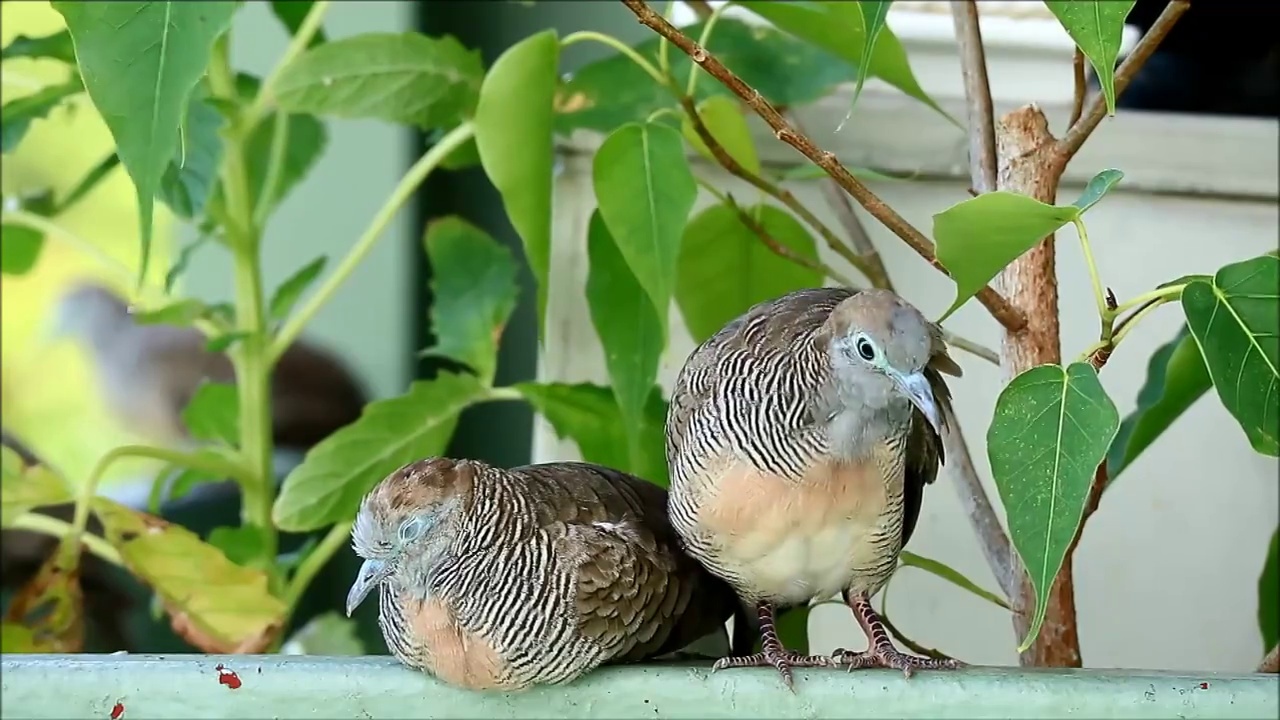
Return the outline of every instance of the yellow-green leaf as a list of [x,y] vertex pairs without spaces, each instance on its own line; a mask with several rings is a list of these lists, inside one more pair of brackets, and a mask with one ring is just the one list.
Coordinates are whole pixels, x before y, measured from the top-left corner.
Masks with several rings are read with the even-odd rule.
[[69,502],[74,498],[71,490],[63,478],[43,465],[26,465],[16,451],[6,445],[0,448],[0,460],[3,464],[0,474],[0,515],[3,527],[9,527],[19,517],[33,509],[44,506]]
[[1092,480],[1118,429],[1119,414],[1099,381],[1095,370],[1087,363],[1076,362],[1067,367],[1048,365],[1037,366],[1015,377],[1000,393],[986,439],[991,470],[1005,510],[1010,538],[1028,572],[1037,597],[1037,605],[1027,637],[1021,639],[1020,651],[1032,644],[1044,620],[1047,595],[1079,527]]
[[994,593],[984,589],[958,571],[939,561],[904,550],[900,555],[899,560],[902,566],[912,567],[926,571],[1002,608],[1010,609],[1008,603],[1002,598]]
[[[733,160],[750,172],[758,175],[762,169],[748,123],[737,101],[724,95],[714,95],[702,101],[697,107],[699,116],[708,132]],[[686,140],[701,154],[714,162],[715,158],[710,149],[702,140],[690,119],[682,115],[682,132]]]

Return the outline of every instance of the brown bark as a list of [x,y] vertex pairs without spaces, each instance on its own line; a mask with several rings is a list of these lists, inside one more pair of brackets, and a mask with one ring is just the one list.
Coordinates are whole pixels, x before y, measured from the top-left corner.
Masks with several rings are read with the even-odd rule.
[[[1054,238],[1050,236],[1008,266],[997,278],[996,287],[1028,320],[1021,331],[1005,332],[1002,351],[1002,368],[1005,381],[1037,365],[1061,362],[1058,289],[1056,276]],[[1029,105],[1010,112],[1000,119],[997,130],[998,189],[1023,194],[1046,203],[1054,204],[1065,163],[1043,113],[1038,106]],[[1022,666],[1081,667],[1081,661],[1075,611],[1071,561],[1068,557],[1049,594],[1043,626],[1032,646],[1020,656]],[[1022,578],[1022,589],[1013,600],[1017,611],[1012,618],[1019,639],[1027,637],[1036,602],[1030,581],[1024,572],[1018,573]]]

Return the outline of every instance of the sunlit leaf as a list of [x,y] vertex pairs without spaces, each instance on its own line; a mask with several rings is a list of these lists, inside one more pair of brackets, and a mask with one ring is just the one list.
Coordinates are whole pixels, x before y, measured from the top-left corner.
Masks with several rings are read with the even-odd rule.
[[[725,95],[716,95],[703,100],[697,107],[699,117],[708,132],[733,160],[749,172],[759,175],[761,168],[753,138],[745,117],[737,101]],[[686,140],[707,159],[715,161],[714,155],[698,134],[691,120],[686,116],[682,116],[682,132]]]
[[0,515],[3,527],[9,527],[18,518],[35,508],[69,502],[74,498],[71,490],[64,479],[43,465],[26,465],[16,450],[4,445],[0,450],[3,467],[0,473]]

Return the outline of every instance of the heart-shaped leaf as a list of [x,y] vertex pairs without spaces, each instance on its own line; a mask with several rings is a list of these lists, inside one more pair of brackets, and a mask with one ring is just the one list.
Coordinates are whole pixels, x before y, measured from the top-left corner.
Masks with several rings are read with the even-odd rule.
[[857,80],[852,103],[856,103],[872,65],[875,46],[881,34],[886,28],[887,16],[892,0],[862,0],[850,4],[846,2],[831,3],[827,6],[833,17],[846,23],[857,23],[861,26],[863,43],[860,59],[857,64]]
[[215,39],[227,30],[238,3],[193,0],[157,2],[77,2],[57,0],[50,3],[63,17],[74,42],[79,69],[89,95],[114,138],[118,153],[135,186],[139,209],[141,247],[139,277],[146,277],[152,233],[154,200],[168,166],[178,149],[179,131],[195,86],[205,73]]
[[1149,362],[1146,380],[1137,396],[1137,408],[1121,424],[1107,458],[1109,481],[1112,482],[1184,412],[1210,388],[1212,383],[1198,348],[1185,325],[1174,339],[1157,349]]
[[[758,175],[762,169],[747,121],[737,101],[725,95],[715,95],[702,101],[697,107],[699,117],[707,130],[732,159],[749,172]],[[698,134],[691,120],[686,116],[682,116],[682,132],[685,138],[697,151],[710,160],[715,161],[714,155]]]
[[624,259],[598,210],[591,215],[588,232],[589,271],[586,286],[586,296],[593,325],[604,349],[605,362],[629,440],[635,439],[643,423],[646,403],[657,377],[659,360],[665,344],[662,323],[644,290]]
[[279,529],[291,532],[307,532],[353,518],[364,495],[388,474],[407,463],[444,452],[455,428],[459,413],[484,397],[485,389],[473,375],[442,373],[433,380],[414,382],[405,395],[368,404],[357,421],[338,430],[311,449],[301,464],[286,477],[273,509],[273,518]]
[[686,158],[679,133],[672,128],[654,123],[631,123],[623,126],[611,134],[598,150],[593,162],[593,182],[600,214],[632,271],[654,305],[665,336],[681,240],[686,221],[696,199],[697,188]]
[[455,215],[433,221],[428,225],[424,241],[431,268],[432,305],[431,310],[432,329],[437,342],[423,354],[450,358],[471,368],[486,387],[492,384],[496,373],[498,349],[503,330],[516,306],[519,292],[516,263],[510,251],[479,228]]
[[282,70],[274,87],[275,98],[280,108],[290,113],[307,113],[344,118],[376,119],[426,128],[454,127],[474,112],[484,71],[478,51],[469,50],[451,36],[435,38],[416,33],[364,33],[321,44],[304,52]]
[[[735,208],[723,204],[711,206],[695,216],[685,228],[678,267],[675,297],[694,342],[702,342],[756,303],[781,296],[797,289],[819,286],[823,283],[823,274],[779,256],[768,248],[760,237],[742,222]],[[777,242],[798,256],[814,261],[819,259],[814,238],[791,214],[772,205],[762,204],[744,210]]]
[[555,86],[557,80],[560,46],[555,31],[545,31],[528,37],[504,51],[485,75],[474,119],[476,146],[484,172],[500,194],[510,222],[522,240],[526,259],[537,284],[537,317],[540,330],[544,327],[550,263],[553,171],[554,163],[553,131]]
[[1091,482],[1116,433],[1120,421],[1117,410],[1100,383],[1095,370],[1088,363],[1076,362],[1065,368],[1058,365],[1041,365],[1016,376],[1000,393],[987,437],[990,467],[1005,510],[1010,537],[1027,570],[1037,597],[1037,606],[1028,634],[1022,641],[1020,652],[1034,641],[1044,619],[1047,596],[1080,525]]
[[1137,0],[1044,0],[1046,5],[1092,65],[1098,78],[1110,114],[1114,114],[1116,98],[1114,83],[1115,68],[1123,37],[1124,22]]
[[1225,266],[1216,273],[1212,282],[1193,281],[1183,289],[1181,301],[1190,331],[1198,344],[1219,397],[1226,408],[1241,425],[1256,451],[1273,457],[1280,454],[1280,259],[1272,255],[1264,256]]

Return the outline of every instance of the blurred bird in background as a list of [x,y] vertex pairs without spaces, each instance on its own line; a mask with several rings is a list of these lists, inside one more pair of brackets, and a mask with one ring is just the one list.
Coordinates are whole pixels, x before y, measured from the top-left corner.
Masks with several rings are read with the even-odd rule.
[[383,480],[364,499],[353,529],[353,546],[364,562],[347,598],[348,615],[373,591],[378,593],[380,627],[390,651],[408,667],[425,670],[446,683],[470,689],[521,690],[533,685],[569,682],[602,664],[642,661],[676,652],[713,633],[722,633],[738,603],[731,589],[682,552],[666,517],[666,491],[627,473],[588,463],[561,462],[502,469],[480,462],[436,457],[408,464]]
[[[898,296],[888,291],[827,288],[798,291],[754,306],[703,343],[689,357],[676,379],[667,419],[667,457],[671,469],[670,518],[689,553],[730,584],[758,612],[762,653],[720,659],[714,667],[774,666],[790,688],[793,667],[890,667],[902,670],[954,668],[957,662],[905,655],[896,649],[869,599],[886,585],[919,517],[924,486],[934,481],[943,456],[942,433],[950,410],[950,395],[941,373],[960,376],[960,367],[948,356],[939,329]],[[803,655],[784,648],[775,629],[775,610],[827,599],[840,593],[870,641],[867,652],[836,651],[834,657]]]

